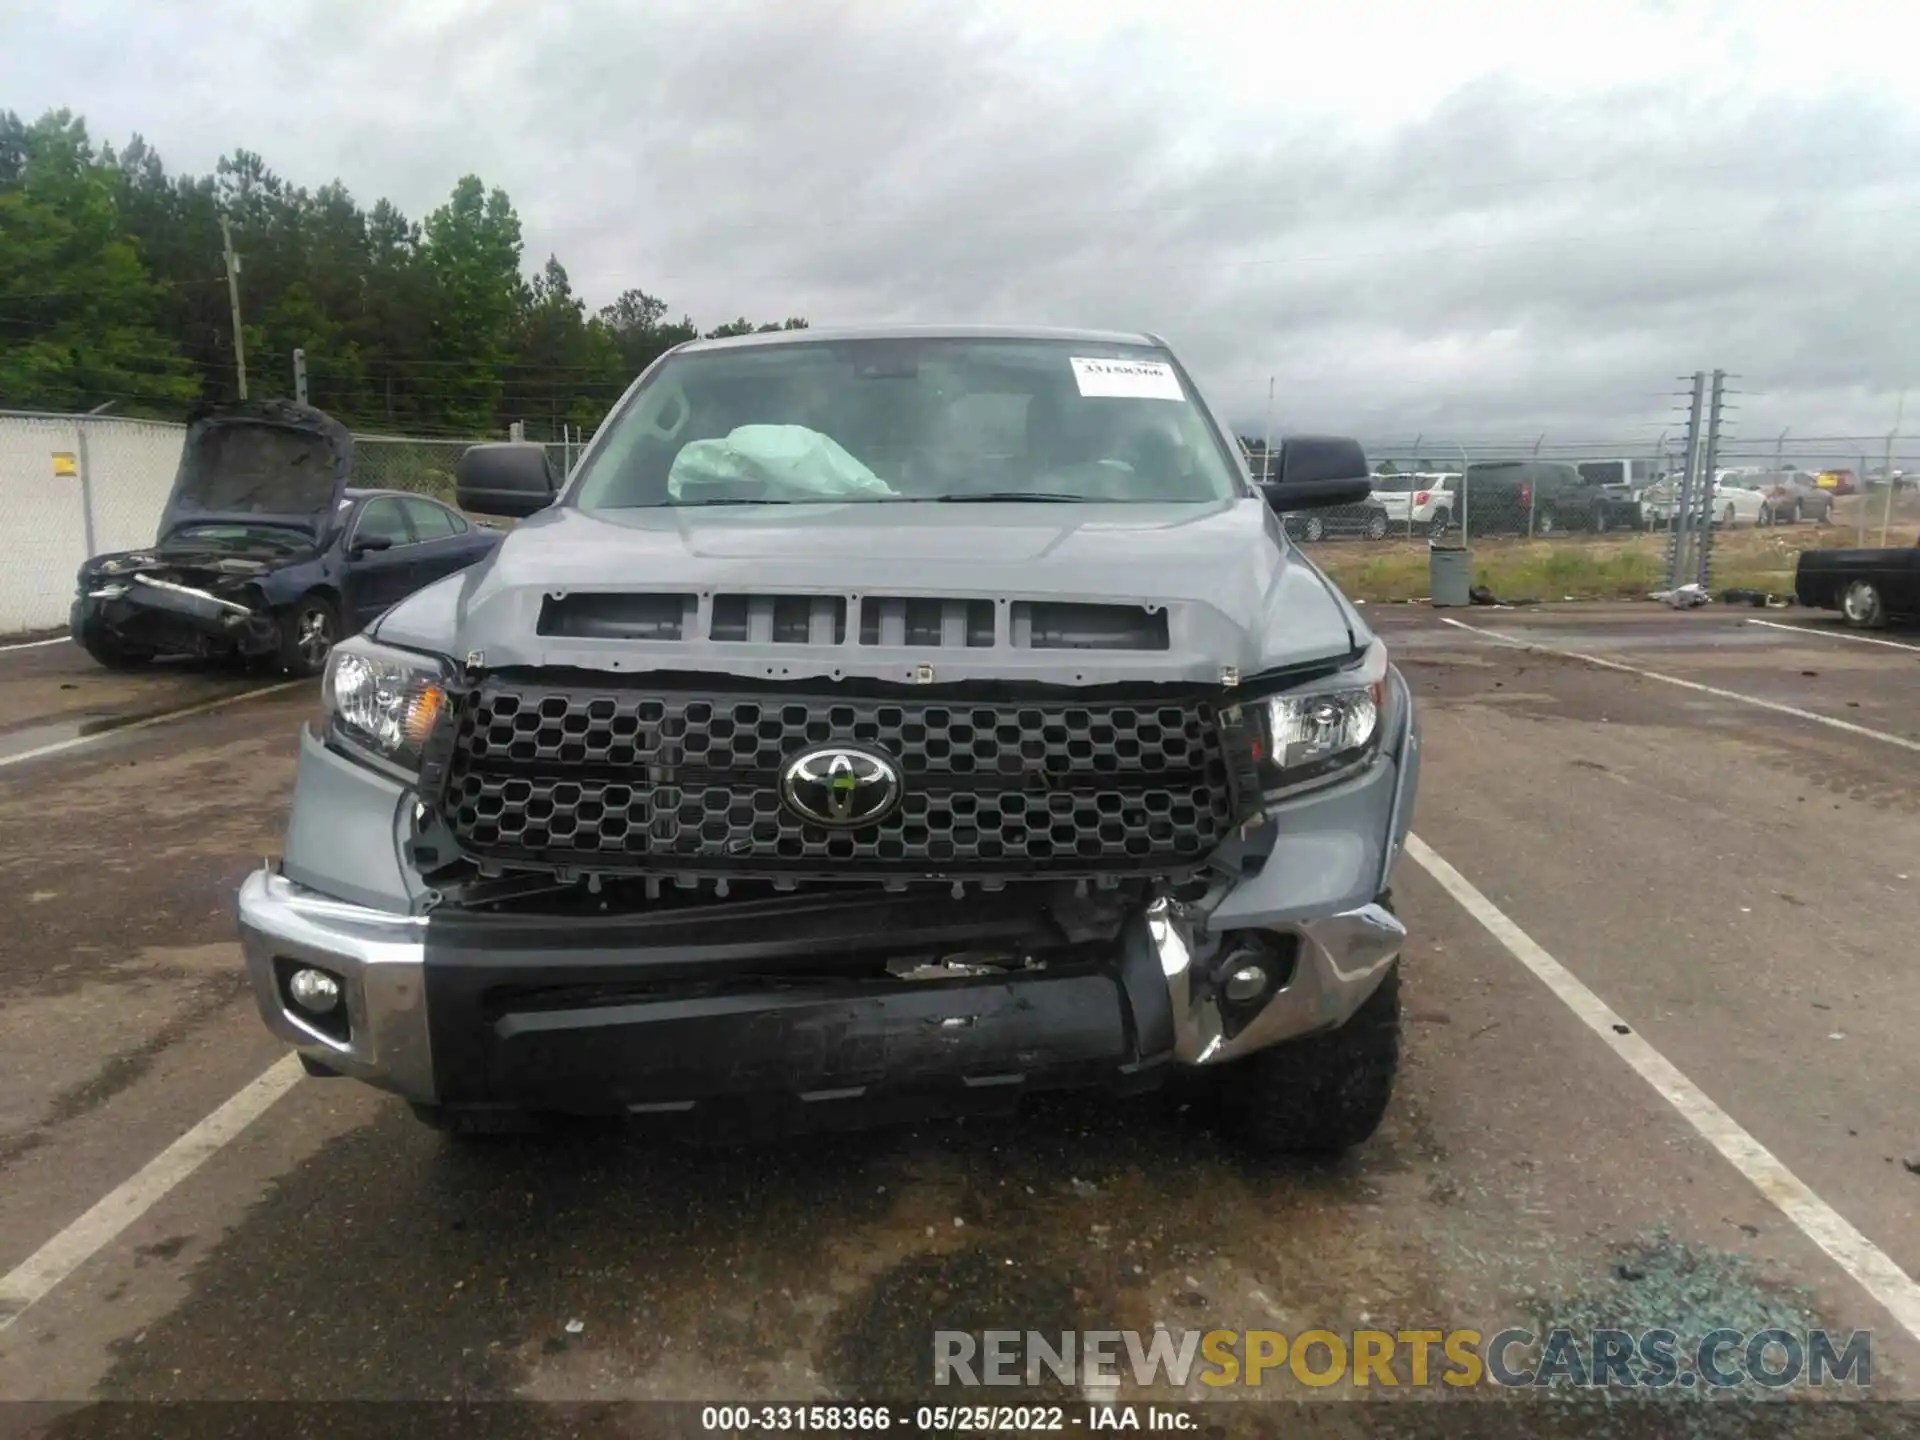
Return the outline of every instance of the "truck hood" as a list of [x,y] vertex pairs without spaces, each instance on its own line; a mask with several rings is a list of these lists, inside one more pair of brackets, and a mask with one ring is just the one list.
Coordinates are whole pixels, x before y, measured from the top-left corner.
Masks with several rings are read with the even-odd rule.
[[285,401],[269,400],[204,406],[190,416],[179,467],[157,533],[160,542],[182,526],[220,522],[279,525],[318,538],[338,510],[351,471],[353,446],[351,433],[334,418],[314,408]]
[[595,514],[557,507],[521,523],[489,559],[416,594],[387,613],[374,632],[381,641],[445,654],[488,669],[537,665],[607,671],[719,672],[772,681],[862,678],[922,683],[1009,680],[1091,685],[1126,679],[1219,684],[1228,669],[1242,676],[1345,657],[1368,638],[1356,612],[1283,537],[1277,519],[1262,501],[1252,498],[1211,504],[894,504],[653,508]]

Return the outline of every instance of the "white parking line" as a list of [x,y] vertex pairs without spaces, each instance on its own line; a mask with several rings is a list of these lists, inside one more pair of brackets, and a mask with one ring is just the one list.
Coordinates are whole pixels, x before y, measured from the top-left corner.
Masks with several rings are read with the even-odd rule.
[[1878,645],[1920,653],[1920,646],[1856,634],[1847,631],[1790,624],[1749,618],[1744,623],[1790,632]]
[[287,1054],[179,1138],[0,1280],[0,1332],[7,1328],[125,1230],[241,1132],[293,1087],[304,1073],[296,1055]]
[[1443,622],[1512,648],[1555,655],[1630,674],[1816,723],[1848,733],[1920,753],[1920,742],[1873,729],[1797,707],[1712,686],[1593,655],[1517,639],[1443,616]]
[[52,638],[26,642],[18,642],[4,645],[0,645],[0,653],[6,653],[11,651],[38,648],[54,645],[72,643],[69,636],[59,636]]
[[293,680],[253,689],[136,720],[91,734],[76,736],[0,757],[0,769],[88,745],[101,743],[119,736],[182,718],[204,713],[251,699],[278,693],[307,682],[301,680]]
[[1408,834],[1404,850],[1517,960],[1538,978],[1804,1234],[1893,1315],[1908,1333],[1920,1341],[1920,1284],[1813,1191],[1650,1044],[1580,980],[1560,964],[1417,835]]

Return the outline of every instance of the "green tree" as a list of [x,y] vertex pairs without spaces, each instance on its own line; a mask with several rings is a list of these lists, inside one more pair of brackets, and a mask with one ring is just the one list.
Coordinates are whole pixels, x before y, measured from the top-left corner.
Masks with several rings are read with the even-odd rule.
[[169,336],[156,326],[159,294],[121,220],[112,171],[94,153],[82,121],[61,110],[26,128],[9,111],[0,129],[0,350],[0,404],[25,408],[85,410],[111,400],[130,412],[166,410],[195,397],[199,385]]
[[[223,256],[223,216],[243,262],[239,281],[252,394],[290,394],[293,350],[305,350],[312,400],[361,429],[481,434],[522,418],[534,426],[595,426],[633,378],[667,350],[702,333],[691,316],[670,320],[666,301],[633,288],[593,315],[554,256],[530,281],[522,275],[520,224],[506,195],[466,176],[423,227],[382,199],[365,208],[337,181],[309,190],[279,176],[259,153],[237,148],[205,175],[170,175],[157,152],[136,133],[119,152],[90,146],[83,123],[62,111],[32,124],[0,112],[0,404],[68,407],[114,399],[126,409],[178,416],[193,399],[231,396],[238,386]],[[742,316],[712,333],[740,334],[806,327],[804,318],[755,325]]]
[[637,289],[628,289],[610,306],[603,308],[599,318],[612,335],[628,378],[638,375],[670,348],[700,336],[691,317],[683,316],[678,322],[666,323],[665,318],[668,308],[665,301]]
[[527,302],[518,315],[506,405],[507,417],[530,421],[530,433],[557,434],[561,425],[592,426],[624,385],[620,352],[611,330],[599,321],[588,321],[583,303],[574,295],[567,272],[556,257],[550,256],[542,272],[530,284]]
[[435,211],[426,222],[424,258],[433,313],[429,323],[429,356],[443,367],[436,379],[443,392],[442,408],[449,423],[476,429],[491,427],[498,413],[516,316],[528,293],[519,269],[522,246],[519,220],[506,194],[498,188],[488,192],[476,175],[460,179],[448,204]]

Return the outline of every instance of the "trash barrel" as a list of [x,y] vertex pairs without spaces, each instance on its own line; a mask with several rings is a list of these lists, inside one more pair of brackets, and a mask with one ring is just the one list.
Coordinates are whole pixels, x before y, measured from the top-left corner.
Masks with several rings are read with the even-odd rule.
[[1472,552],[1465,546],[1430,543],[1430,603],[1433,607],[1470,606],[1473,575]]

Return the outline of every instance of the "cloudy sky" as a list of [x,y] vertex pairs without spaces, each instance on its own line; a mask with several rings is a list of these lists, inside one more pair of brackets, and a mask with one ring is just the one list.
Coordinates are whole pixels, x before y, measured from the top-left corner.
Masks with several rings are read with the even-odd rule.
[[1649,441],[1671,423],[1681,373],[1719,366],[1738,374],[1740,437],[1885,434],[1910,383],[1909,429],[1920,433],[1920,67],[1910,49],[1910,0],[1470,0],[1265,6],[1192,0],[565,0],[278,0],[267,3],[0,0],[0,103],[31,115],[64,104],[117,144],[138,129],[174,168],[208,169],[223,151],[251,147],[297,184],[342,178],[364,203],[383,195],[420,216],[470,170],[509,191],[525,224],[530,267],[556,251],[591,304],[637,284],[710,325],[726,317],[1032,321],[1152,329],[1167,336],[1245,430],[1264,425],[1271,377],[1276,428],[1343,427],[1385,437]]

